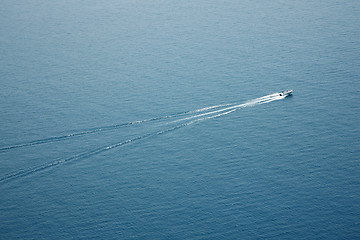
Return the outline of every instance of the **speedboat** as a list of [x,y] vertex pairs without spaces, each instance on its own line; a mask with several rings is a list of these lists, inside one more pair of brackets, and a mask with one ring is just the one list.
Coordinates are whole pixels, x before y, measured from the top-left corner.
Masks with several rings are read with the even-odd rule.
[[286,91],[282,91],[280,94],[280,96],[285,96],[286,97],[292,94],[293,90],[284,90]]

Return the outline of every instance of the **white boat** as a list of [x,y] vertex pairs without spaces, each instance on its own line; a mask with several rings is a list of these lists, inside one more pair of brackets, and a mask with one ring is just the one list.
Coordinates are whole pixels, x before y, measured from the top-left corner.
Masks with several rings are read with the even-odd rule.
[[282,91],[280,94],[280,96],[285,96],[286,97],[292,94],[293,90],[284,90],[286,91]]

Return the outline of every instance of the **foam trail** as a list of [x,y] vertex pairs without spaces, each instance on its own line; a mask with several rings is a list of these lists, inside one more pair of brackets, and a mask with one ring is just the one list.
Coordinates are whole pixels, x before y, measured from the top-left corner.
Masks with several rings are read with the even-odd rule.
[[[138,124],[166,119],[196,113],[227,106],[234,105],[232,104],[223,104],[219,105],[216,105],[198,109],[189,111],[182,112],[170,115],[163,116],[142,120],[124,123],[114,125],[91,129],[59,136],[54,136],[52,137],[39,139],[17,144],[6,146],[0,147],[0,152],[18,148],[26,147],[43,144],[48,143],[56,142],[66,140],[73,137],[84,136],[84,135],[93,134],[101,132],[113,130],[127,126]],[[229,110],[226,108],[215,111],[191,117],[178,120],[179,121],[183,121],[195,118],[212,114],[222,111]],[[275,94],[272,94],[259,98],[255,99],[249,102],[256,101],[261,101],[262,99],[266,99]],[[230,108],[235,108],[239,106],[238,104]],[[245,105],[247,103],[242,104],[240,105]],[[278,92],[276,94],[278,97]]]
[[252,105],[267,103],[275,100],[279,100],[285,98],[277,93],[275,93],[263,97],[248,101],[248,102],[221,109],[196,115],[194,116],[188,117],[173,121],[173,122],[177,122],[184,121],[200,117],[226,111],[233,109],[244,108],[250,106],[254,106]]
[[197,110],[191,111],[192,113],[205,111],[208,110],[221,107],[233,105],[234,104],[220,104],[222,105],[218,105],[202,108]]
[[174,127],[164,130],[153,133],[150,133],[130,139],[117,143],[114,144],[109,146],[97,148],[93,150],[89,151],[86,151],[76,155],[67,158],[63,158],[35,167],[23,170],[13,173],[12,173],[0,178],[0,183],[1,183],[17,178],[29,175],[49,168],[68,162],[88,157],[101,153],[105,151],[119,147],[136,141],[142,139],[152,136],[163,134],[170,131],[180,128],[187,125],[188,124],[181,124]]
[[[94,149],[90,151],[86,151],[70,157],[58,159],[54,161],[35,167],[23,170],[4,176],[0,178],[0,183],[2,183],[21,177],[25,176],[68,162],[88,157],[128,144],[142,139],[167,133],[195,123],[209,119],[220,117],[231,113],[248,106],[253,106],[257,104],[263,104],[271,102],[277,100],[283,99],[283,97],[273,96],[269,97],[265,97],[257,99],[244,104],[241,104],[226,108],[216,111],[212,111],[212,115],[186,122],[167,129],[154,132],[116,143],[109,146],[101,147]],[[201,114],[197,116],[200,117],[205,115]]]
[[222,105],[216,105],[199,109],[188,111],[178,113],[170,115],[157,117],[152,118],[143,120],[136,121],[124,123],[114,125],[91,129],[59,136],[54,136],[52,137],[39,139],[26,142],[7,146],[0,147],[0,152],[9,150],[19,148],[37,145],[48,143],[56,142],[66,140],[70,138],[80,136],[113,130],[127,126],[138,124],[172,118],[185,115],[190,114],[206,111],[210,109],[213,109],[225,106],[232,105],[230,104],[224,104]]
[[205,116],[217,113],[226,111],[230,109],[237,108],[245,107],[247,105],[243,104],[239,104],[241,105],[238,105],[222,109],[220,109],[218,110],[205,113],[196,115],[189,117],[184,118],[177,120],[176,120],[171,123],[177,122],[184,121]]
[[233,110],[204,118],[195,120],[175,126],[174,127],[152,133],[150,133],[130,139],[104,147],[97,148],[90,151],[86,151],[76,155],[67,158],[63,158],[35,167],[23,170],[4,176],[0,178],[0,183],[6,182],[16,178],[22,177],[56,166],[68,162],[92,156],[106,151],[112,149],[128,144],[135,141],[153,136],[160,135],[192,124],[197,122],[231,113],[238,109],[233,109]]

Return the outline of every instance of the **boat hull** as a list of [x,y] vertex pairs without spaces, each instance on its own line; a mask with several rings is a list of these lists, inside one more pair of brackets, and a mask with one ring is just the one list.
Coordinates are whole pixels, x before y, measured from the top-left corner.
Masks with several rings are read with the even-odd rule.
[[286,96],[284,97],[291,95],[292,95],[293,90],[284,90],[286,91],[282,91],[280,94],[280,96]]

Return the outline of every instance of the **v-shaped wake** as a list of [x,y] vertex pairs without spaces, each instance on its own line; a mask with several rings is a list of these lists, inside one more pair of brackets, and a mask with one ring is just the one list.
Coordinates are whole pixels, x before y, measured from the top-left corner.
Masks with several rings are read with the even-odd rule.
[[[4,176],[0,177],[0,183],[2,183],[17,178],[25,176],[62,164],[72,161],[85,158],[137,141],[147,138],[164,134],[190,125],[196,123],[210,119],[220,117],[234,112],[240,109],[253,106],[267,103],[286,98],[279,93],[275,93],[254,99],[241,104],[228,104],[216,105],[195,110],[164,116],[155,117],[150,119],[143,120],[90,129],[72,133],[66,135],[49,137],[50,138],[39,139],[13,145],[1,147],[0,151],[7,151],[18,148],[35,146],[41,144],[48,143],[52,143],[68,139],[72,137],[98,133],[118,129],[122,127],[137,124],[142,124],[150,122],[165,120],[163,129],[135,137],[99,147],[73,155],[74,156],[60,158],[46,163],[8,174]],[[169,124],[178,124],[167,128],[164,127]],[[169,119],[179,118],[174,120]]]

